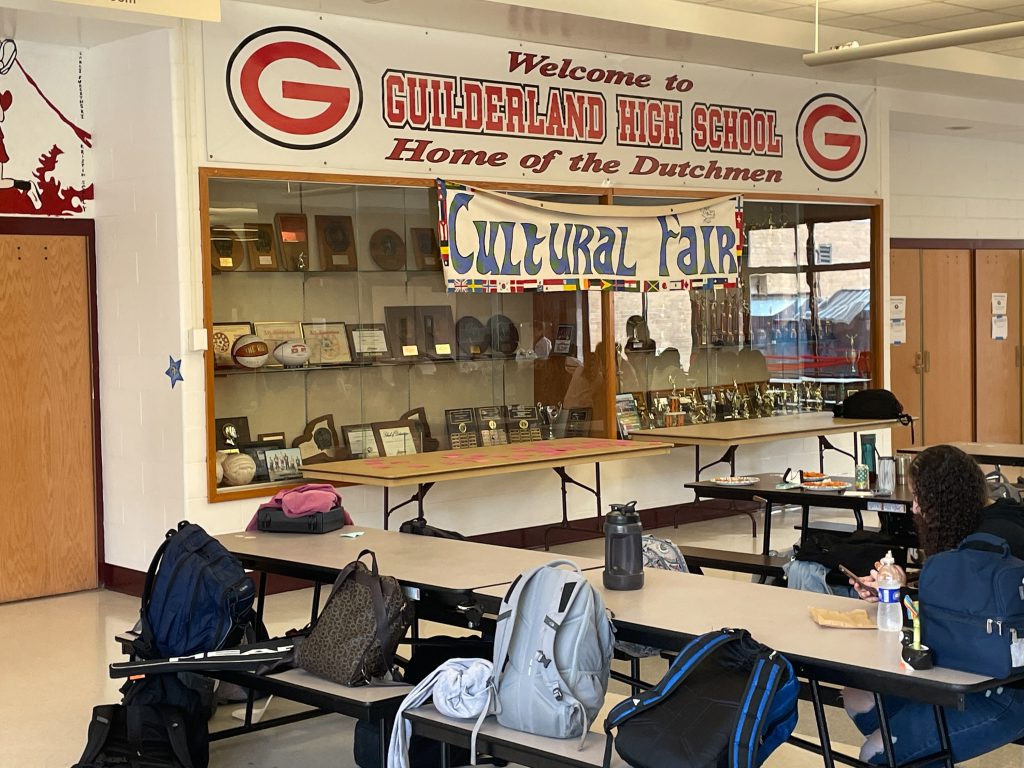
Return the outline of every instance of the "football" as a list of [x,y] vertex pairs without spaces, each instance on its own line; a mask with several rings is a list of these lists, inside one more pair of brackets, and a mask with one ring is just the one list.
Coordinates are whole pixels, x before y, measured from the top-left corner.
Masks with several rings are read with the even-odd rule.
[[223,478],[226,485],[231,486],[245,485],[252,481],[256,471],[255,461],[248,454],[234,453],[226,456],[222,463],[223,469]]
[[250,333],[237,338],[231,348],[231,355],[236,364],[248,368],[259,368],[266,362],[269,356],[269,350],[267,344],[260,338]]
[[273,354],[274,359],[286,367],[296,367],[304,365],[308,360],[310,356],[310,351],[306,343],[300,339],[290,339],[279,343],[274,349]]

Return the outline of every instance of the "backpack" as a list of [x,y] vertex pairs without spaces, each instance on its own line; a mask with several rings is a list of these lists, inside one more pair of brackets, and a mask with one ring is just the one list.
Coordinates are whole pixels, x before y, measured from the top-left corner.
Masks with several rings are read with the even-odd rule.
[[100,705],[94,708],[88,731],[87,744],[80,759],[72,768],[107,768],[129,766],[133,768],[207,768],[209,743],[207,722],[208,714],[202,707],[200,694],[183,683],[174,674],[159,674],[131,681],[122,688],[124,696],[121,704]]
[[1006,678],[1024,669],[1024,561],[1013,556],[1005,540],[989,534],[977,533],[966,537],[956,549],[928,556],[920,573],[919,592],[922,642],[930,648],[936,665],[995,678]]
[[465,540],[465,536],[455,531],[438,528],[427,524],[425,518],[413,518],[413,519],[403,522],[399,528],[399,532],[418,535],[448,539],[459,540]]
[[837,402],[833,407],[833,413],[835,417],[858,419],[895,419],[905,426],[910,425],[913,443],[913,418],[904,412],[903,406],[891,391],[884,389],[866,389],[850,394],[841,402]]
[[907,564],[907,551],[894,536],[879,532],[860,530],[848,534],[818,529],[808,529],[804,534],[801,541],[794,545],[794,559],[819,563],[829,570],[827,581],[831,584],[848,584],[848,577],[838,569],[841,564],[857,574],[867,574],[887,552],[891,551],[897,564],[905,568]]
[[[613,646],[613,629],[600,594],[589,584],[576,565],[569,561],[558,560],[516,576],[502,602],[497,621],[494,656],[494,679],[499,705],[497,719],[500,724],[512,729],[555,738],[585,737],[603,703],[608,683]],[[560,565],[570,566],[572,570],[560,569]]]
[[[674,542],[670,539],[657,537],[650,534],[643,534],[641,541],[643,564],[644,569],[655,569],[668,570],[684,573],[689,573],[689,568],[682,553]],[[651,657],[660,655],[662,649],[653,646],[627,641],[616,641],[615,648],[625,654],[638,658]]]
[[[748,768],[759,765],[792,734],[798,717],[799,684],[790,662],[779,653],[755,641],[745,629],[724,629],[697,637],[679,653],[658,685],[636,697],[623,700],[610,711],[604,725],[606,733],[605,768],[610,764],[613,743],[620,756],[633,768]],[[612,729],[618,730],[613,742]]]
[[154,556],[145,578],[140,615],[140,634],[133,644],[135,655],[144,659],[178,656],[217,650],[239,641],[255,619],[252,608],[255,595],[254,585],[237,559],[199,526],[184,521],[169,532]]
[[[341,571],[323,608],[305,639],[296,645],[295,660],[297,665],[317,676],[344,685],[353,686],[367,684],[392,672],[395,650],[411,624],[412,610],[397,579],[380,575],[375,554],[370,550],[362,550],[356,559]],[[360,559],[367,554],[371,556],[371,568],[367,567]]]

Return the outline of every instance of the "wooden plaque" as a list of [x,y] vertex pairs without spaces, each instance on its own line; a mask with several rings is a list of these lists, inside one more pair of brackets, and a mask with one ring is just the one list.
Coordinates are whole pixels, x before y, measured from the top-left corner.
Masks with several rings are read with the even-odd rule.
[[315,220],[319,248],[320,266],[323,271],[357,271],[358,265],[352,218],[348,216],[326,216],[316,215]]

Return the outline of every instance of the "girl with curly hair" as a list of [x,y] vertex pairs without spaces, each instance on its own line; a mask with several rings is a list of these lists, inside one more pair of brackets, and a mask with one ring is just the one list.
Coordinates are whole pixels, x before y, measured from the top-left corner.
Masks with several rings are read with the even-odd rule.
[[[975,532],[990,533],[1005,538],[1015,556],[1024,558],[1024,508],[1004,498],[989,505],[985,478],[978,464],[961,450],[949,445],[940,445],[923,450],[910,465],[909,478],[914,499],[913,512],[920,548],[926,556],[956,548],[965,537]],[[1024,689],[1001,688],[994,691],[969,695],[964,710],[944,709],[954,760],[958,763],[989,752],[1024,736]],[[901,764],[938,751],[939,742],[933,707],[887,695],[884,700],[897,761]],[[874,695],[865,691],[846,689],[843,695],[845,709],[866,739],[861,749],[861,760],[882,765],[885,760]],[[851,583],[863,599],[876,600],[857,586]],[[872,584],[878,575],[874,569],[865,581]]]

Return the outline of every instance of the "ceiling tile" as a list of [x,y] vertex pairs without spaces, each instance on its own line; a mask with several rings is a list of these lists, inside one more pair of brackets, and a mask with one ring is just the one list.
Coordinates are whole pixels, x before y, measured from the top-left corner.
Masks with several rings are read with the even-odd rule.
[[873,16],[861,15],[844,16],[840,21],[835,21],[835,26],[845,29],[863,31],[871,31],[891,24],[890,21]]
[[924,4],[876,12],[871,15],[898,22],[913,23],[926,23],[934,19],[964,15],[973,16],[976,12],[961,6],[952,6],[945,3],[930,2]]
[[828,9],[855,14],[871,14],[877,12],[891,10],[903,7],[926,4],[919,0],[833,0],[828,5]]
[[[813,5],[805,5],[785,10],[777,11],[770,14],[775,17],[800,21],[813,22],[815,18],[815,10]],[[841,26],[840,20],[847,17],[850,14],[842,13],[825,8],[821,8],[819,16],[821,23],[836,26]]]
[[1020,48],[1024,48],[1024,38],[1019,37],[971,44],[962,47],[966,47],[989,52],[1002,53]]
[[980,11],[964,16],[956,16],[931,20],[928,25],[942,31],[949,31],[1007,23],[1019,20],[1010,15],[985,11]]
[[770,13],[776,11],[794,8],[794,3],[784,0],[718,0],[714,3],[714,7],[741,11],[753,13]]
[[871,33],[885,35],[897,38],[909,38],[935,34],[937,30],[931,27],[918,24],[901,23],[896,23],[883,27],[871,29]]
[[966,7],[975,10],[999,10],[1021,5],[1020,0],[946,0],[946,4]]
[[1013,6],[996,9],[999,13],[1013,17],[1018,20],[1024,20],[1024,4],[1019,3]]

